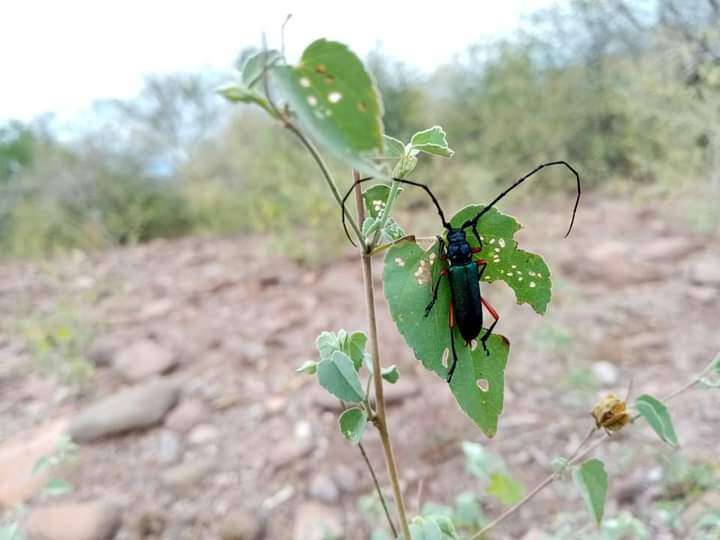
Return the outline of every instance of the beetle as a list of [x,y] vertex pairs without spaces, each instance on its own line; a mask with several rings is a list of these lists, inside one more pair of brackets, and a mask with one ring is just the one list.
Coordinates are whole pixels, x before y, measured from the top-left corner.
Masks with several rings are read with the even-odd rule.
[[[570,170],[576,178],[577,194],[570,223],[565,238],[569,235],[573,227],[581,195],[580,174],[567,161],[559,160],[541,164],[517,180],[498,195],[472,218],[468,219],[458,227],[454,227],[446,219],[443,211],[437,199],[427,185],[410,180],[394,178],[396,182],[421,188],[429,195],[438,212],[445,230],[446,240],[437,235],[439,258],[448,262],[447,267],[441,270],[432,288],[431,299],[425,308],[425,317],[429,316],[438,297],[440,283],[443,277],[448,277],[451,294],[449,310],[449,326],[453,358],[446,379],[450,384],[457,364],[457,352],[455,348],[454,330],[456,326],[467,347],[482,333],[479,341],[488,356],[489,352],[486,343],[500,318],[499,314],[489,302],[481,295],[480,282],[488,263],[485,259],[473,259],[482,249],[482,241],[477,228],[479,220],[498,202],[525,181],[546,167],[561,165]],[[345,221],[345,202],[356,185],[373,179],[371,177],[357,180],[342,199],[342,219],[346,234],[353,245]],[[492,324],[483,332],[483,305],[493,318]],[[471,229],[480,247],[472,247],[467,238],[466,229]]]

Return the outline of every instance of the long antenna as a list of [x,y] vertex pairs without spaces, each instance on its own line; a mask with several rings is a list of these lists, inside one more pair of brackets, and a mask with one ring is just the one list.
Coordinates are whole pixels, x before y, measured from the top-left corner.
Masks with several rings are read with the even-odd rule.
[[576,214],[580,200],[581,194],[581,186],[579,173],[569,164],[565,161],[559,160],[541,164],[527,174],[515,181],[512,185],[502,192],[479,212],[475,217],[464,222],[461,228],[463,229],[471,226],[475,227],[479,219],[483,215],[498,202],[526,180],[544,168],[557,165],[562,165],[566,167],[575,175],[577,184],[577,195],[572,214],[571,222],[567,231],[565,237],[569,235],[573,227]]
[[[437,199],[427,185],[418,182],[397,178],[393,178],[393,180],[400,183],[422,188],[431,198],[435,206],[442,221],[443,225],[446,229],[452,227],[446,220],[443,212]],[[373,177],[369,177],[360,179],[353,183],[353,184],[342,199],[342,223],[346,236],[354,247],[356,245],[352,239],[347,228],[346,221],[346,210],[345,203],[347,199],[356,185],[373,179]]]

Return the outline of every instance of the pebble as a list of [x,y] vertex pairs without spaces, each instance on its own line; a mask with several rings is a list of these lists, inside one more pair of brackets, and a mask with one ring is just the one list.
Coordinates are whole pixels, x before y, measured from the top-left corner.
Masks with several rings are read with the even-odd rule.
[[343,538],[343,530],[341,517],[338,511],[331,507],[317,503],[310,502],[299,505],[296,509],[293,540],[325,540],[328,538]]
[[104,437],[123,433],[137,429],[147,428],[159,424],[163,419],[165,415],[176,402],[179,394],[179,389],[176,383],[168,380],[155,380],[148,383],[122,390],[111,396],[101,399],[82,410],[70,423],[69,433],[74,440],[79,443],[86,443],[95,441]]
[[114,369],[130,382],[136,382],[143,381],[153,376],[167,373],[177,366],[177,357],[173,351],[149,339],[144,339],[135,342],[126,347],[117,354],[113,363]]
[[591,369],[598,382],[604,387],[611,387],[616,385],[619,379],[619,369],[613,364],[606,361],[593,362]]
[[331,478],[323,474],[318,474],[311,480],[309,488],[309,495],[314,498],[327,503],[334,503],[338,500],[339,494],[339,490]]
[[100,502],[87,502],[85,503],[61,503],[38,508],[31,513],[27,523],[28,537],[32,540],[110,540],[114,537],[121,525],[122,515],[119,508]]

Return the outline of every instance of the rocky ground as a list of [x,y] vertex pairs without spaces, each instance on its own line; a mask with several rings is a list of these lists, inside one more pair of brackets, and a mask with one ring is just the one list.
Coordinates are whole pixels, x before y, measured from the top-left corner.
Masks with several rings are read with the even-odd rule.
[[[357,450],[340,437],[336,428],[337,404],[319,391],[313,378],[296,374],[293,368],[314,357],[313,340],[321,330],[366,328],[359,262],[352,254],[318,269],[297,266],[250,238],[196,239],[158,242],[91,256],[78,254],[53,264],[13,264],[0,267],[0,507],[8,511],[25,502],[24,523],[32,538],[52,540],[156,539],[322,539],[314,524],[323,523],[345,540],[370,537],[356,500],[373,488]],[[478,441],[504,457],[513,476],[529,487],[546,476],[551,458],[569,453],[590,426],[588,412],[596,399],[611,390],[623,396],[632,379],[634,392],[663,395],[678,387],[720,350],[720,234],[696,234],[677,218],[682,209],[670,205],[661,208],[614,199],[595,202],[588,196],[572,237],[561,241],[566,211],[517,209],[527,227],[520,237],[523,248],[544,254],[555,275],[554,300],[546,317],[539,318],[526,306],[516,306],[503,284],[489,286],[486,293],[504,316],[498,329],[513,342],[506,377],[505,409],[497,437],[488,441],[459,410],[443,381],[423,370],[408,352],[387,313],[379,277],[376,282],[384,364],[399,364],[401,380],[388,388],[390,424],[411,513],[424,502],[447,503],[461,490],[483,491],[465,471],[460,442]],[[648,513],[654,500],[665,496],[657,454],[668,454],[645,426],[620,433],[597,451],[606,460],[611,478],[607,515],[629,510],[649,518],[654,538],[682,538],[698,504],[718,504],[718,493],[703,493],[689,502],[674,533]],[[43,357],[28,337],[28,321],[41,321],[60,311],[75,321],[70,342],[89,327],[93,336],[85,352],[97,367],[87,384],[64,384],[37,363]],[[718,392],[693,391],[671,406],[683,453],[691,459],[718,463],[720,415]],[[562,512],[582,512],[582,502],[570,484],[551,487],[493,534],[492,538],[534,538]],[[30,474],[37,458],[52,453],[61,434],[69,432],[80,446],[78,458],[53,470]],[[49,473],[71,481],[74,492],[53,499],[42,492]],[[369,456],[386,484],[379,439],[370,429],[365,438]],[[492,517],[503,508],[488,498],[483,511]]]

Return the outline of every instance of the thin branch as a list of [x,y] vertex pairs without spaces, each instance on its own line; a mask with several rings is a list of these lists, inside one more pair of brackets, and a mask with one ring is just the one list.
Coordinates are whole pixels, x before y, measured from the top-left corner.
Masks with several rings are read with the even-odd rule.
[[[603,436],[585,448],[597,430],[593,428],[585,437],[567,460],[563,470],[550,474],[534,488],[520,501],[508,509],[495,519],[472,536],[469,540],[479,540],[483,535],[513,514],[528,503],[539,493],[555,481],[562,477],[562,472],[579,461],[599,447],[611,437],[611,432],[606,431]],[[702,378],[709,373],[720,360],[720,352],[715,358],[687,383],[659,401],[666,403],[687,391],[700,382]],[[635,415],[632,420],[636,420],[640,415]]]
[[397,530],[392,520],[386,500],[384,496],[373,467],[361,442],[357,444],[372,478],[376,492],[380,501],[393,536],[395,539],[397,536]]
[[[373,422],[379,433],[383,448],[388,475],[390,479],[396,504],[401,529],[404,540],[411,540],[406,511],[405,503],[400,486],[398,470],[389,434],[386,417],[386,409],[383,391],[383,380],[380,375],[381,367],[373,283],[372,266],[372,258],[367,247],[363,252],[361,257],[368,323],[370,350],[372,357],[374,375],[373,379],[376,407],[375,417]],[[356,196],[359,203],[358,210],[358,218],[362,217],[364,210],[358,194],[361,185],[357,182],[358,173],[354,170],[353,175],[355,183]]]

